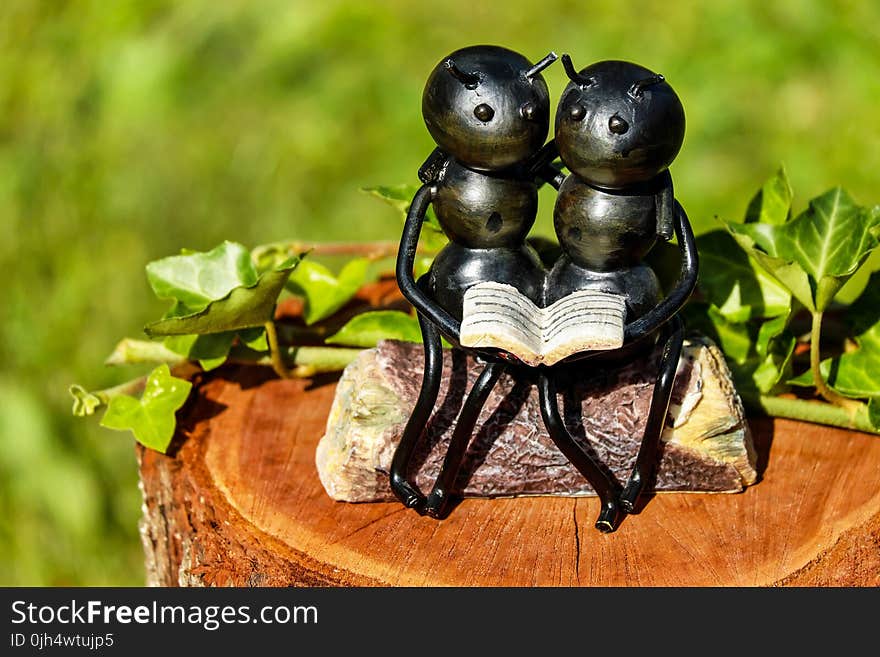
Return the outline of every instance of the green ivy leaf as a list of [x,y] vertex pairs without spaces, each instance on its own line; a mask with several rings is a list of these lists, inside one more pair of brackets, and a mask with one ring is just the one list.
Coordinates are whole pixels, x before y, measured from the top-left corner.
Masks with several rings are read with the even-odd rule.
[[190,360],[197,361],[206,372],[218,367],[224,363],[237,334],[235,331],[224,332],[201,335],[190,335],[170,336],[164,339],[164,345],[169,349]]
[[854,274],[878,243],[877,234],[880,229],[880,208],[866,209],[856,204],[839,186],[810,201],[808,208],[794,219],[778,225],[762,223],[727,224],[735,238],[743,246],[811,311],[823,312],[847,280]]
[[726,227],[742,249],[751,257],[766,271],[791,293],[795,299],[811,311],[815,310],[813,295],[808,276],[797,263],[787,262],[783,259],[770,256],[759,248],[751,237],[737,232],[742,225],[726,223]]
[[[870,332],[858,337],[859,348],[855,351],[833,359],[826,359],[820,365],[820,372],[830,387],[842,395],[854,398],[871,398],[880,396],[880,323]],[[797,377],[788,381],[793,385],[810,387],[814,385],[812,372],[808,370]]]
[[782,315],[761,323],[755,341],[755,350],[758,355],[765,356],[771,352],[773,341],[777,339],[786,330],[789,317]]
[[348,262],[336,277],[326,266],[314,261],[303,261],[291,277],[287,286],[290,291],[305,299],[304,318],[307,325],[313,324],[333,314],[345,305],[358,291],[365,284],[376,279],[375,273],[371,271],[371,261],[366,258],[358,258]]
[[259,275],[274,270],[283,268],[290,259],[300,260],[308,254],[308,250],[304,247],[293,257],[292,250],[297,246],[289,243],[275,243],[258,246],[251,251],[251,259]]
[[424,274],[428,273],[433,262],[433,257],[417,255],[414,264],[414,277],[416,281]]
[[786,328],[788,317],[783,315],[764,322],[754,321],[740,323],[729,321],[719,309],[711,305],[694,302],[685,307],[686,325],[709,336],[719,344],[727,360],[738,386],[745,390],[756,390],[762,393],[767,393],[773,390],[790,374],[791,360],[796,342],[794,337]]
[[784,167],[780,167],[774,176],[767,181],[751,200],[747,208],[745,219],[745,223],[761,223],[773,225],[780,225],[786,223],[790,218],[793,192]]
[[399,311],[371,311],[357,315],[350,320],[336,333],[326,339],[326,343],[368,348],[374,347],[382,340],[389,339],[421,343],[422,339],[421,333],[417,318],[409,314]]
[[157,336],[216,333],[231,331],[261,326],[272,318],[277,299],[291,274],[302,261],[289,259],[283,268],[268,272],[258,277],[257,281],[252,287],[235,287],[225,297],[211,302],[201,310],[187,314],[181,305],[175,306],[163,319],[145,326],[145,332],[152,337]]
[[780,381],[790,375],[791,361],[796,344],[795,336],[787,330],[788,316],[782,315],[764,322],[760,325],[755,342],[756,363],[752,372],[752,377],[758,390],[763,393],[767,393],[774,389]]
[[[842,395],[849,397],[871,399],[880,397],[880,272],[875,272],[871,277],[863,293],[847,310],[844,316],[847,323],[853,332],[858,348],[854,351],[845,353],[838,357],[824,360],[820,365],[820,372],[830,387]],[[791,384],[801,386],[813,386],[812,372],[808,371],[791,380]]]
[[869,421],[876,431],[880,431],[880,397],[875,397],[869,400],[867,412]]
[[[361,191],[374,196],[384,201],[393,207],[405,217],[408,212],[411,202],[418,189],[416,186],[405,184],[400,185],[386,186],[375,186],[362,188]],[[428,221],[426,212],[426,222]]]
[[[418,186],[404,184],[392,186],[378,186],[362,188],[362,191],[378,198],[386,202],[399,211],[404,219],[408,213],[412,201],[419,188]],[[425,215],[424,224],[426,228],[430,228],[439,232],[443,232],[432,206],[429,207]]]
[[733,322],[744,322],[752,318],[786,316],[791,312],[791,296],[788,291],[763,271],[759,265],[742,250],[726,231],[717,230],[698,236],[696,241],[700,259],[699,287],[706,299],[710,301],[727,320]]
[[97,409],[104,405],[105,401],[98,395],[89,391],[82,386],[73,383],[68,389],[74,400],[72,410],[73,415],[79,417],[92,416]]
[[167,364],[163,364],[154,369],[148,378],[141,399],[136,399],[128,395],[120,395],[112,398],[101,421],[101,425],[114,430],[131,430],[138,441],[146,447],[165,453],[174,434],[175,426],[175,413],[185,402],[192,386],[191,382],[173,377]]
[[753,351],[754,341],[753,337],[750,333],[746,324],[729,321],[719,309],[710,305],[706,314],[715,330],[715,335],[726,357],[734,363],[741,366],[745,365]]
[[256,328],[246,329],[238,331],[238,335],[240,342],[253,351],[262,352],[268,352],[269,348],[266,330],[261,326]]
[[239,331],[231,331],[201,335],[190,335],[170,336],[164,339],[164,346],[175,353],[189,360],[198,361],[200,365],[206,372],[218,367],[226,361],[230,351],[237,338],[242,344],[255,351],[268,351],[268,344],[264,327],[258,327]]
[[[394,207],[401,215],[404,221],[408,213],[412,200],[419,188],[416,186],[404,184],[405,185],[368,187],[361,190],[382,200]],[[429,206],[425,214],[420,240],[423,249],[432,253],[440,250],[448,243],[448,239],[445,235],[434,211],[432,206]]]
[[165,258],[149,263],[146,268],[148,281],[157,297],[161,299],[172,299],[180,309],[174,314],[185,315],[204,309],[212,302],[226,297],[235,289],[241,287],[248,288],[257,284],[258,275],[248,250],[240,244],[226,241],[208,252],[194,252]]

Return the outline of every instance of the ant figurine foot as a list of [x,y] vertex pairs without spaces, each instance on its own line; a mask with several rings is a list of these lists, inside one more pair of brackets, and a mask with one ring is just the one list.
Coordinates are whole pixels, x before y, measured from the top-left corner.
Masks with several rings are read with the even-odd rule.
[[392,475],[391,480],[391,487],[396,497],[408,508],[414,509],[421,515],[425,515],[426,499],[424,495],[405,479]]
[[595,524],[596,529],[603,533],[611,533],[616,530],[620,516],[619,510],[617,504],[613,501],[607,501],[603,503],[601,512]]
[[643,480],[639,472],[634,470],[626,486],[621,494],[619,502],[622,509],[626,514],[633,514],[635,510],[636,504],[641,494],[643,487]]
[[443,490],[432,490],[427,499],[425,506],[424,514],[436,519],[443,519],[448,515],[449,499]]

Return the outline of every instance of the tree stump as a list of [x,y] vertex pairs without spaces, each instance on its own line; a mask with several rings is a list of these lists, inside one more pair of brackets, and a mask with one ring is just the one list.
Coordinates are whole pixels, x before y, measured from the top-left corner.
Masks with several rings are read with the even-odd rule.
[[146,554],[147,583],[154,585],[260,585],[649,586],[877,586],[880,582],[880,440],[875,436],[790,421],[750,419],[758,460],[759,482],[741,493],[721,495],[666,493],[650,498],[641,513],[625,519],[616,533],[604,535],[591,527],[599,509],[597,498],[528,497],[511,499],[466,499],[443,521],[422,517],[395,502],[359,504],[333,502],[323,489],[316,472],[315,451],[334,397],[335,379],[278,380],[269,368],[228,366],[196,377],[191,402],[179,413],[179,431],[170,456],[137,448],[144,502],[141,532]]

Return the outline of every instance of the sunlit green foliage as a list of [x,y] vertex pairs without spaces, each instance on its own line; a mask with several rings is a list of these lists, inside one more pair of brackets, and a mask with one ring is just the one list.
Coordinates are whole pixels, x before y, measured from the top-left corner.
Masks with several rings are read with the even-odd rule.
[[[880,6],[870,2],[821,2],[617,3],[563,2],[451,3],[300,1],[79,2],[6,0],[0,4],[0,228],[0,263],[8,277],[0,298],[4,312],[0,353],[0,584],[140,584],[144,578],[136,525],[140,506],[132,439],[71,417],[67,386],[73,380],[104,388],[131,378],[133,371],[96,368],[120,335],[135,335],[166,308],[150,294],[142,265],[185,248],[206,250],[226,239],[252,245],[293,238],[300,240],[397,239],[399,216],[359,190],[367,186],[416,183],[415,171],[433,147],[420,117],[420,93],[427,74],[441,56],[463,45],[482,42],[505,44],[536,59],[551,49],[571,53],[577,64],[613,57],[636,60],[665,74],[684,101],[689,126],[683,149],[673,168],[676,192],[700,232],[713,226],[713,216],[741,217],[752,193],[782,161],[787,164],[793,188],[808,193],[842,184],[856,199],[875,199],[880,157],[875,131],[880,83]],[[537,231],[551,234],[552,189],[544,189]],[[555,102],[566,81],[560,66],[545,72]]]

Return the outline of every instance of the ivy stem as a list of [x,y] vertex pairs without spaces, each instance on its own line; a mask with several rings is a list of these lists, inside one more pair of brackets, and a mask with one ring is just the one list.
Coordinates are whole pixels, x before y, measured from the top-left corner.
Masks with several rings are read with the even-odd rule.
[[111,399],[120,395],[128,395],[133,396],[139,394],[144,390],[148,376],[146,375],[110,388],[105,389],[96,393],[106,404]]
[[264,324],[266,332],[270,358],[272,367],[278,376],[283,379],[288,379],[292,377],[291,372],[284,361],[284,354],[280,347],[275,322],[271,319]]
[[[374,260],[397,256],[398,242],[386,241],[362,242],[310,242],[289,241],[259,245],[252,250],[258,256],[261,252],[273,249],[280,249],[292,256],[307,252],[320,256],[359,256]],[[429,253],[423,248],[418,248],[417,253]]]
[[814,384],[818,393],[827,401],[846,410],[854,422],[856,414],[865,406],[860,402],[844,397],[828,386],[823,377],[820,370],[821,358],[820,352],[821,342],[821,328],[823,316],[822,311],[812,312],[811,338],[810,345],[810,363]]
[[[288,347],[284,349],[287,360],[296,366],[290,371],[293,378],[304,378],[311,377],[317,374],[341,371],[359,355],[363,352],[363,348],[329,347]],[[265,358],[256,362],[262,364]]]
[[847,409],[825,402],[764,395],[749,396],[743,395],[744,404],[754,410],[762,412],[769,416],[858,430],[875,434],[880,433],[874,428],[869,420],[865,405],[860,404],[861,408],[852,413]]
[[[283,364],[294,366],[289,371],[292,377],[305,377],[320,373],[341,371],[362,352],[363,348],[316,346],[284,346],[279,349]],[[151,363],[167,363],[174,366],[187,362],[187,357],[167,349],[162,343],[127,338],[119,343],[111,356],[105,363],[112,365],[121,365]],[[245,365],[251,364],[272,366],[276,351],[271,355],[238,346],[231,349],[227,359],[227,363]]]

